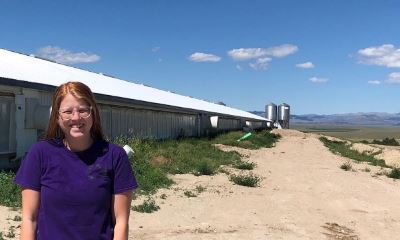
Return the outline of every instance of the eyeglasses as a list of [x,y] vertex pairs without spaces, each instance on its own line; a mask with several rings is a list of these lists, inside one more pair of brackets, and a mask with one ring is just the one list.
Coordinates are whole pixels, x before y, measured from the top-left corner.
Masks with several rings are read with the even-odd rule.
[[90,117],[92,108],[91,106],[89,107],[85,106],[81,106],[78,108],[68,108],[60,109],[59,112],[60,115],[63,120],[70,120],[74,116],[74,112],[77,112],[79,117],[79,118],[83,118],[85,119]]

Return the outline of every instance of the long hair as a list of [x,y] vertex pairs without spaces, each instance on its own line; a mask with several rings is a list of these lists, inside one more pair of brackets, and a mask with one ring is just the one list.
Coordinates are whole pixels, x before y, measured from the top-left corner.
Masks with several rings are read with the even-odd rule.
[[53,95],[52,103],[52,107],[49,121],[46,132],[45,139],[49,140],[57,138],[64,138],[64,134],[61,129],[57,122],[59,117],[59,109],[62,101],[67,94],[72,94],[75,98],[84,100],[92,109],[91,113],[93,121],[93,124],[90,130],[91,136],[94,140],[104,140],[104,137],[102,129],[99,110],[93,94],[88,86],[80,82],[68,82],[59,86],[55,91]]

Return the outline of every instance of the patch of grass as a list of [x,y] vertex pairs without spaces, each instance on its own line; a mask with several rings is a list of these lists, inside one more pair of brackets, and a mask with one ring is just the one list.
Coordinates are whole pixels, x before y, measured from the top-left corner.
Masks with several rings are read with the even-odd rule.
[[219,172],[227,175],[231,175],[230,174],[229,170],[228,170],[224,168],[220,168],[219,171]]
[[389,178],[400,179],[400,168],[393,168],[387,175]]
[[203,192],[207,189],[201,185],[197,185],[196,188],[195,188],[198,193],[199,193]]
[[280,135],[274,134],[267,130],[260,131],[254,131],[250,137],[243,141],[236,141],[240,138],[246,133],[242,131],[235,131],[222,134],[215,137],[212,141],[216,143],[244,148],[249,149],[259,149],[264,147],[268,148],[273,147],[275,143],[280,139]]
[[241,175],[237,175],[233,174],[230,176],[230,180],[236,184],[239,185],[250,187],[256,187],[258,186],[260,181],[261,181],[261,178],[253,174]]
[[186,191],[185,190],[184,195],[189,198],[192,197],[197,197],[197,195],[190,191]]
[[362,170],[365,172],[370,172],[372,170],[370,168],[366,167]]
[[13,219],[13,221],[22,221],[22,217],[18,215],[16,215]]
[[219,166],[218,166],[211,161],[213,160],[208,159],[204,159],[197,164],[196,164],[195,168],[194,175],[198,176],[201,175],[214,175],[217,170]]
[[390,166],[386,165],[385,161],[381,159],[377,159],[373,156],[365,153],[360,153],[357,151],[350,148],[352,146],[344,142],[336,141],[332,141],[328,139],[325,137],[319,137],[320,141],[332,152],[336,154],[340,154],[341,156],[349,158],[355,160],[359,162],[367,162],[375,166],[388,167]]
[[15,228],[14,226],[10,226],[9,229],[9,230],[5,236],[5,237],[10,238],[15,238]]
[[5,240],[4,235],[3,237],[3,232],[0,232],[0,240]]
[[159,210],[161,208],[155,203],[154,199],[151,198],[147,198],[142,204],[138,205],[132,207],[132,210],[143,213],[151,213]]
[[0,205],[6,206],[9,207],[21,207],[21,190],[19,186],[13,183],[13,178],[14,180],[15,175],[13,172],[9,172],[1,171],[0,174]]
[[[137,193],[142,194],[153,194],[157,189],[169,187],[174,182],[168,178],[168,174],[185,174],[190,173],[196,175],[213,175],[219,171],[221,165],[231,166],[237,163],[241,162],[241,155],[237,152],[226,152],[221,150],[214,146],[215,143],[223,143],[230,142],[236,144],[236,146],[244,146],[248,148],[272,147],[274,143],[281,137],[266,131],[253,132],[247,143],[235,141],[245,134],[245,132],[233,132],[222,134],[213,139],[203,138],[184,138],[175,140],[169,139],[164,140],[144,139],[140,139],[132,137],[119,137],[114,139],[113,142],[122,146],[127,144],[136,152],[130,159],[134,171],[138,181],[139,187]],[[251,168],[251,162],[242,166],[244,168]]]
[[371,142],[374,144],[384,145],[391,146],[400,146],[399,142],[394,138],[389,138],[387,137],[381,140],[377,140],[375,139]]
[[233,167],[238,168],[236,169],[247,170],[253,170],[255,168],[256,164],[252,162],[241,161],[239,162],[234,164]]
[[348,161],[344,163],[339,167],[342,169],[346,171],[348,171],[352,170],[352,166],[350,162],[351,161]]
[[160,197],[160,198],[165,200],[167,197],[168,196],[164,193],[165,194],[161,194]]
[[131,138],[119,137],[114,139],[114,143],[118,144],[122,146],[126,144],[130,146],[136,152],[130,159],[136,177],[138,182],[139,186],[137,193],[150,194],[155,193],[156,190],[160,188],[165,188],[170,186],[174,183],[161,168],[152,164],[150,160],[154,155],[152,154],[156,148],[156,142],[153,140],[144,140],[136,138]]

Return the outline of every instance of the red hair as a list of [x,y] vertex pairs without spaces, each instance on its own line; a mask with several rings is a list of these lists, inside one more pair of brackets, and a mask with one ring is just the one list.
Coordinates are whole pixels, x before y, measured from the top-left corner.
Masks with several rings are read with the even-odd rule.
[[53,95],[52,103],[52,107],[49,121],[46,132],[45,139],[50,140],[50,139],[59,138],[59,137],[64,138],[64,134],[61,129],[57,122],[59,117],[59,109],[62,101],[67,94],[72,94],[75,98],[84,100],[88,105],[92,107],[91,115],[93,120],[93,124],[90,130],[91,135],[94,140],[104,140],[104,137],[102,129],[99,110],[93,94],[88,86],[80,82],[68,82],[59,86],[55,91]]

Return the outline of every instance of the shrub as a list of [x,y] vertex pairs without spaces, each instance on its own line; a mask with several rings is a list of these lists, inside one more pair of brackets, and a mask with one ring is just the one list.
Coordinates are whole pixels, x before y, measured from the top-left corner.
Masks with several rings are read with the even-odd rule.
[[191,197],[197,197],[197,195],[190,191],[186,191],[185,190],[184,195],[190,198]]
[[370,172],[372,170],[370,168],[366,167],[362,170],[365,172]]
[[206,190],[206,188],[201,185],[197,185],[196,187],[196,191],[199,193],[200,193]]
[[352,170],[352,166],[350,162],[348,161],[344,163],[339,167],[342,169],[346,171],[348,171]]
[[207,159],[200,161],[197,165],[194,174],[197,175],[212,175],[216,172],[217,168],[217,166],[210,160],[205,160]]
[[10,238],[15,238],[15,227],[14,226],[10,226],[9,229],[8,233],[5,235],[5,237]]
[[254,187],[258,186],[258,185],[261,180],[261,178],[252,174],[244,175],[236,175],[234,174],[230,176],[230,180],[236,184],[249,187]]
[[142,204],[138,205],[132,207],[132,210],[143,213],[151,213],[159,210],[161,208],[155,203],[154,199],[148,198]]
[[396,179],[400,179],[400,168],[395,168],[391,170],[390,173],[387,174],[388,177]]
[[372,143],[375,144],[385,145],[392,146],[398,146],[400,145],[398,141],[397,141],[393,138],[389,138],[387,137],[382,140],[378,140],[374,139]]
[[255,163],[251,162],[239,161],[241,162],[239,162],[235,164],[234,165],[235,168],[243,170],[253,170],[256,165]]
[[0,205],[3,205],[9,207],[20,207],[21,205],[21,190],[19,186],[13,183],[13,180],[15,176],[16,175],[12,172],[7,172],[1,171],[0,174]]

